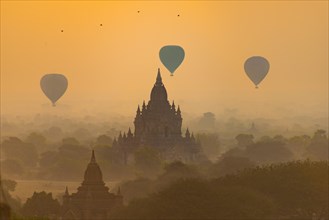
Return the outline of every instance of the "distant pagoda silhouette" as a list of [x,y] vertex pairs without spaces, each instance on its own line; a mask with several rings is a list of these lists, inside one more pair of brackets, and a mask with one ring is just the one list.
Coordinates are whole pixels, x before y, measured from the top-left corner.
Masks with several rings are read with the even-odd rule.
[[63,197],[62,216],[62,220],[101,220],[108,219],[110,215],[113,208],[123,205],[123,198],[120,192],[120,187],[117,194],[110,193],[109,188],[105,186],[103,179],[101,170],[95,159],[94,150],[93,150],[90,162],[88,165],[84,175],[84,179],[80,187],[78,187],[78,191],[69,195],[67,186]]
[[173,100],[171,106],[168,100],[167,92],[162,80],[159,68],[156,79],[156,81],[151,91],[150,100],[147,105],[143,101],[142,108],[138,106],[134,123],[135,129],[133,134],[130,128],[127,133],[121,134],[113,141],[113,148],[117,150],[122,157],[123,163],[127,164],[133,158],[132,153],[137,149],[144,146],[157,148],[165,160],[179,160],[188,161],[195,160],[200,151],[200,143],[196,141],[194,135],[189,133],[189,129],[186,130],[185,137],[182,137],[181,126],[182,128],[182,120],[181,111],[179,105],[177,109]]

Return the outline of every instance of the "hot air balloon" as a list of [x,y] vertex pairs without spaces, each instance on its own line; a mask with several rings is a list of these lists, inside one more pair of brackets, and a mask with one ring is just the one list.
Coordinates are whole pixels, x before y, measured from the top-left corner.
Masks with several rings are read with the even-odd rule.
[[249,58],[245,61],[244,68],[247,75],[254,84],[255,84],[256,88],[258,88],[258,84],[264,79],[267,74],[269,70],[270,65],[268,61],[268,60],[263,57],[259,56],[254,56]]
[[185,56],[185,53],[183,48],[179,46],[175,45],[169,45],[161,48],[159,53],[160,59],[164,66],[170,71],[172,76],[173,76],[174,71],[178,68],[183,61]]
[[67,89],[68,85],[68,81],[66,77],[64,75],[55,73],[53,74],[47,74],[42,77],[40,81],[40,85],[42,90],[44,93],[52,103],[53,106],[55,106],[56,101],[64,94]]

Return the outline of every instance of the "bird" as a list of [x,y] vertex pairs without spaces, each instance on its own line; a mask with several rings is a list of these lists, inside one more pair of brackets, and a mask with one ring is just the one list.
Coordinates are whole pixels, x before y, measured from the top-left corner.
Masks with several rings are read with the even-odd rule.
[[103,24],[100,24],[100,26],[103,26]]
[[60,31],[63,32],[63,30]]

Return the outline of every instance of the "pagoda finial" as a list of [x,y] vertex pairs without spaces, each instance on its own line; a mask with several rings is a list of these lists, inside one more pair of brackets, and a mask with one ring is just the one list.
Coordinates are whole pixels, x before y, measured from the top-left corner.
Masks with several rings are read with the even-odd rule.
[[117,145],[117,141],[116,137],[114,137],[113,144],[111,145],[116,146]]
[[181,113],[180,106],[178,104],[177,113],[179,116]]
[[94,150],[92,150],[92,154],[91,158],[90,163],[96,163],[95,154],[94,155]]
[[190,138],[190,133],[188,128],[187,128],[185,136],[186,138]]
[[127,134],[128,139],[129,138],[133,136],[133,135],[131,131],[130,126]]
[[158,71],[156,81],[156,85],[162,85],[162,83],[163,85],[161,76],[160,72],[160,68],[158,68]]
[[66,185],[65,194],[63,195],[68,196],[69,196],[68,187]]
[[173,108],[171,109],[175,111],[175,104],[173,99],[172,106],[171,107]]
[[195,140],[194,133],[192,131],[191,138],[194,142]]
[[121,130],[118,137],[118,143],[120,144],[122,141],[122,137],[123,139],[122,135]]
[[138,105],[137,111],[137,115],[140,115],[141,110],[140,112],[140,106]]

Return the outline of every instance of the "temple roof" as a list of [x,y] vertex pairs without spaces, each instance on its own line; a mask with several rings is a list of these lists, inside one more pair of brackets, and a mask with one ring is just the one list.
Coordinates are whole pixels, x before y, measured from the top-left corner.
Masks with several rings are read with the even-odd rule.
[[92,150],[92,154],[90,162],[88,165],[84,175],[84,179],[83,184],[104,184],[102,177],[102,173],[100,168],[96,161],[95,154],[94,155],[94,150]]
[[152,89],[151,94],[151,101],[167,101],[167,92],[165,88],[163,82],[162,84],[162,79],[160,71],[160,69],[158,69],[158,72],[155,85],[154,86]]

